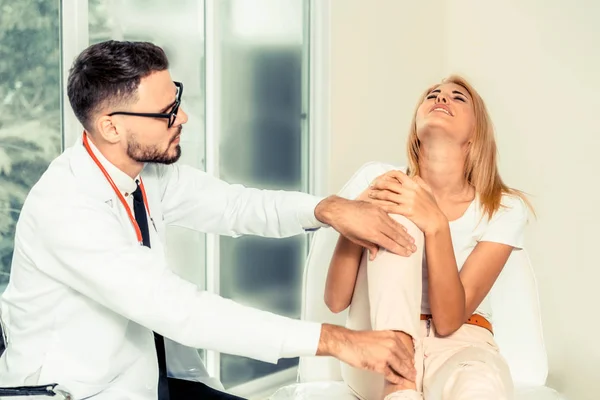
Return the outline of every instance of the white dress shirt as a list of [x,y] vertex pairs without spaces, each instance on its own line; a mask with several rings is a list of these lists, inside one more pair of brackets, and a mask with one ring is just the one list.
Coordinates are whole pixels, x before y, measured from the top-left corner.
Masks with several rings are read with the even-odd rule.
[[[318,323],[295,320],[244,306],[202,290],[172,272],[165,258],[165,225],[176,225],[204,232],[233,236],[249,234],[271,237],[289,237],[323,225],[314,217],[314,209],[321,199],[304,193],[256,190],[226,183],[198,170],[184,166],[147,164],[141,174],[153,223],[149,220],[151,248],[140,246],[130,219],[118,197],[79,140],[53,162],[27,197],[17,225],[10,282],[0,302],[0,316],[8,343],[7,349],[0,359],[0,386],[39,385],[56,382],[72,391],[76,399],[91,397],[95,399],[157,399],[158,368],[152,330],[190,349],[203,348],[274,363],[280,358],[315,355],[322,327]],[[109,163],[92,144],[93,150],[131,207],[136,181]],[[168,364],[174,361],[167,344]]]

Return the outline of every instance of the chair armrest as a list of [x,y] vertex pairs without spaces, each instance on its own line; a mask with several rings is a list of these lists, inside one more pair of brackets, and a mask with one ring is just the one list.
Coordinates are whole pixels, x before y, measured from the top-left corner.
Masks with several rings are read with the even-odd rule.
[[34,386],[28,386],[10,387],[0,388],[0,397],[15,397],[38,396],[46,396],[50,397],[59,396],[57,400],[61,399],[66,400],[72,400],[73,398],[70,392],[65,388],[55,383],[53,384]]

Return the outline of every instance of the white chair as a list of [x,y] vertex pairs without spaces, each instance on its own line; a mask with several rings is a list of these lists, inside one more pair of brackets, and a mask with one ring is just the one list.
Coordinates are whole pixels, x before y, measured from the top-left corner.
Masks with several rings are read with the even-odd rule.
[[[495,337],[501,352],[508,362],[516,388],[516,400],[565,400],[555,391],[545,386],[548,370],[547,359],[542,332],[536,283],[534,273],[525,250],[513,252],[490,294],[493,312]],[[336,315],[329,311],[324,302],[324,290],[328,266],[339,234],[330,228],[320,230],[314,234],[304,273],[302,313],[302,319],[341,325],[345,325],[347,311]],[[305,357],[300,359],[298,383],[279,389],[270,400],[357,400],[342,382],[340,362],[332,357]],[[393,167],[380,163],[371,163],[362,167],[343,188],[339,195],[346,198],[355,198],[374,178]]]

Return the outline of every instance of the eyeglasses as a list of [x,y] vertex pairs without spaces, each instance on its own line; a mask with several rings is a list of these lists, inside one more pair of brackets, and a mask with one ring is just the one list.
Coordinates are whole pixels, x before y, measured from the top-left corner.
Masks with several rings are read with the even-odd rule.
[[177,113],[181,103],[181,99],[183,90],[183,84],[180,82],[173,82],[177,88],[176,101],[169,107],[172,107],[170,113],[146,113],[124,112],[115,112],[108,114],[109,116],[118,115],[126,115],[143,117],[156,118],[163,118],[168,119],[168,128],[172,127],[177,117]]

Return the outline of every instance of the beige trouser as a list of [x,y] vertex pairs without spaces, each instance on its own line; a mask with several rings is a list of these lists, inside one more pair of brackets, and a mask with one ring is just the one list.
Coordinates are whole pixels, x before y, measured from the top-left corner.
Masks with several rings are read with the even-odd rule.
[[[422,284],[423,235],[414,224],[403,217],[392,216],[404,225],[415,239],[418,251],[410,257],[400,257],[382,249],[374,261],[369,261],[365,253],[361,261],[347,324],[348,328],[360,330],[395,330],[405,332],[413,337],[415,345],[415,365],[417,372],[417,395],[411,398],[430,400],[512,400],[513,385],[507,364],[499,352],[492,335],[488,330],[475,325],[464,325],[450,336],[439,337],[432,322],[420,320]],[[384,377],[375,373],[354,368],[342,363],[342,378],[360,399],[367,400],[379,400],[383,399]]]

